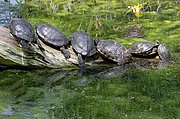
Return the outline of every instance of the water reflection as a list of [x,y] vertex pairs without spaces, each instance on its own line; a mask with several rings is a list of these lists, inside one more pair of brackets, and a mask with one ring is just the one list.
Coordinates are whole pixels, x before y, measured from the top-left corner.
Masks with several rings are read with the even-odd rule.
[[[78,75],[78,69],[57,69],[33,70],[29,71],[21,70],[5,70],[0,73],[0,88],[4,90],[0,92],[0,101],[3,102],[3,109],[0,114],[0,118],[9,116],[13,117],[26,118],[34,118],[38,115],[42,118],[59,117],[57,118],[73,117],[71,118],[78,116],[78,114],[85,118],[88,117],[83,114],[87,114],[84,108],[89,109],[93,113],[94,113],[94,109],[102,110],[106,108],[104,107],[112,108],[112,110],[105,111],[102,112],[106,114],[113,113],[113,110],[118,110],[116,106],[120,107],[125,105],[125,111],[129,111],[130,108],[134,111],[132,107],[141,110],[157,110],[160,108],[155,106],[159,105],[159,100],[163,99],[165,102],[169,100],[167,97],[167,91],[171,94],[172,100],[177,101],[174,97],[177,93],[173,91],[177,91],[178,85],[178,79],[179,77],[177,69],[172,72],[172,69],[168,69],[156,70],[159,62],[148,60],[137,60],[136,62],[128,64],[118,66],[114,65],[109,66],[101,63],[98,65],[93,67],[87,67],[86,72],[81,76]],[[161,102],[163,106],[168,106],[168,104]],[[148,114],[153,114],[154,112],[149,111]],[[8,101],[4,98],[10,97]],[[172,74],[177,77],[176,78],[172,77]],[[165,112],[165,107],[161,109]],[[124,111],[119,110],[119,112],[124,113]],[[101,111],[97,111],[95,112],[101,113]],[[142,107],[138,107],[139,104]],[[99,65],[102,65],[100,68]],[[93,116],[93,114],[89,116]]]
[[17,12],[17,10],[19,6],[16,0],[11,0],[3,1],[5,0],[0,0],[0,26],[8,27],[8,23],[11,18],[18,17],[19,16]]
[[[121,76],[129,71],[138,70],[154,69],[165,68],[165,65],[162,64],[166,64],[166,68],[168,66],[168,62],[165,62],[165,63],[154,60],[148,59],[140,59],[138,58],[134,60],[134,62],[122,65],[116,66],[118,65],[112,64],[110,65],[102,62],[97,62],[96,65],[88,67],[87,68],[85,72],[82,73],[84,74],[79,75],[79,71],[78,69],[66,70],[60,70],[49,73],[42,73],[42,76],[48,77],[49,79],[49,81],[45,83],[50,86],[51,86],[59,81],[63,80],[69,82],[70,80],[68,79],[76,79],[71,82],[76,86],[86,86],[90,84],[93,80],[94,79],[110,79],[118,77],[122,77]],[[160,63],[163,67],[162,67],[158,64]],[[99,63],[99,65],[97,64]]]
[[9,107],[3,110],[2,115],[2,116],[6,117],[4,116],[13,116],[14,115],[14,111],[13,111],[12,107],[9,106]]

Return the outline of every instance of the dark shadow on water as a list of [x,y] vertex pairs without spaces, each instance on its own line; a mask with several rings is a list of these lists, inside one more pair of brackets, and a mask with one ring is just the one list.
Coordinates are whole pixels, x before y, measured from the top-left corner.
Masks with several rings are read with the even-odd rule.
[[72,79],[74,84],[78,86],[86,86],[90,84],[93,80],[94,79],[110,79],[118,77],[120,77],[125,73],[129,71],[138,70],[147,70],[164,68],[169,65],[167,64],[169,63],[157,61],[146,59],[140,59],[138,58],[134,60],[134,62],[122,65],[110,64],[109,64],[105,62],[98,62],[93,64],[93,66],[87,66],[85,70],[83,72],[79,72],[79,69],[71,69],[61,70],[57,70],[50,72],[45,72],[39,75],[46,77],[47,78],[49,78],[49,81],[45,84],[51,86],[59,84],[58,82],[61,82],[62,84],[62,79],[64,82],[68,82]]

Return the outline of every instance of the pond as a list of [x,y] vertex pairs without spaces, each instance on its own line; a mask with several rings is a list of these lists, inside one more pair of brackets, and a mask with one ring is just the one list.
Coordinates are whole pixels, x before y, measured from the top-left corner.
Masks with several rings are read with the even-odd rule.
[[[114,39],[129,48],[133,43],[141,41],[150,41],[154,43],[158,40],[165,44],[169,47],[171,55],[171,59],[166,67],[159,68],[151,62],[147,64],[143,62],[141,65],[128,65],[128,64],[117,66],[116,65],[88,67],[83,75],[78,75],[78,67],[55,69],[7,69],[0,69],[0,118],[17,119],[64,119],[69,118],[76,119],[80,118],[84,119],[88,118],[117,119],[142,119],[146,118],[151,119],[176,119],[180,118],[180,33],[180,14],[178,1],[173,1],[169,0],[163,1],[157,1],[149,0],[149,2],[141,2],[144,9],[139,13],[137,12],[133,13],[131,8],[136,6],[139,0],[132,1],[126,0],[123,2],[116,0],[101,1],[103,0],[83,1],[69,0],[61,2],[57,0],[52,1],[44,0],[40,1],[38,0],[22,2],[15,4],[11,1],[8,2],[0,1],[0,25],[6,27],[10,18],[20,16],[30,22],[34,27],[38,24],[43,23],[48,23],[53,25],[60,29],[69,36],[74,32],[78,30],[86,30],[88,34],[94,37],[98,37],[101,39]],[[138,38],[133,38],[125,37],[124,33],[128,27],[136,25],[141,27],[146,37]]]
[[16,4],[18,3],[14,0],[9,1],[5,2],[3,1],[5,0],[0,0],[0,26],[8,27],[6,26],[8,26],[8,22],[10,18],[15,17],[17,17],[18,16],[17,9],[19,5]]

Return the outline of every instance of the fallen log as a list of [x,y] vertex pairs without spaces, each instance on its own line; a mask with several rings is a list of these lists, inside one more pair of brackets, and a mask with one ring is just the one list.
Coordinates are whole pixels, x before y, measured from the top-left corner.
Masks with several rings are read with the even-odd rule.
[[[0,67],[3,66],[9,66],[22,67],[20,66],[31,68],[35,67],[40,68],[54,68],[71,67],[75,67],[75,65],[78,65],[78,59],[72,48],[73,47],[68,48],[69,51],[71,55],[71,58],[67,59],[65,59],[64,55],[58,50],[54,49],[49,46],[45,44],[40,40],[38,38],[38,44],[31,44],[31,49],[23,49],[19,44],[16,38],[10,33],[9,29],[4,27],[0,27]],[[137,65],[144,67],[148,66],[149,67],[162,67],[166,66],[167,63],[156,61],[154,61],[150,59],[146,59],[132,58],[134,59],[130,64],[134,63]],[[101,59],[98,60],[90,62],[86,62],[86,65],[93,66],[91,67],[98,66],[111,66],[107,63],[106,63]],[[112,66],[114,66],[114,65],[110,65]]]
[[[38,38],[38,44],[32,44],[31,47],[32,47],[30,50],[24,49],[21,48],[15,37],[13,37],[9,30],[10,29],[8,29],[4,27],[0,27],[0,65],[11,66],[18,66],[33,67],[37,67],[41,68],[46,67],[51,68],[70,67],[75,65],[73,64],[78,64],[77,57],[75,53],[73,51],[71,47],[67,49],[70,51],[71,56],[72,57],[66,60],[61,52],[46,45],[40,40]],[[39,46],[40,44],[41,48]]]

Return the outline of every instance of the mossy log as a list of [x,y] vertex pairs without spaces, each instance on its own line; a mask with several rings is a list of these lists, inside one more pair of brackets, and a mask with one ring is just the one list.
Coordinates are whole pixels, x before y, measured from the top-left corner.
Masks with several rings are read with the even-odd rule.
[[16,38],[10,33],[9,29],[4,27],[0,27],[0,65],[11,66],[16,66],[35,67],[39,67],[41,68],[46,67],[51,68],[70,67],[75,65],[73,64],[78,64],[77,57],[77,56],[73,51],[71,47],[67,49],[70,51],[71,56],[72,57],[66,60],[61,52],[46,45],[41,41],[38,38],[38,44],[33,44],[31,45],[31,49],[22,49],[19,44]]

